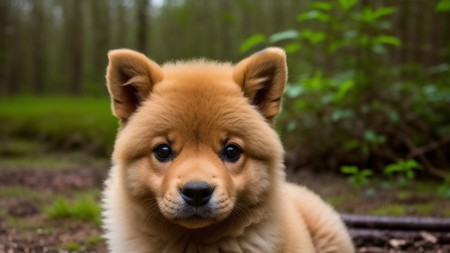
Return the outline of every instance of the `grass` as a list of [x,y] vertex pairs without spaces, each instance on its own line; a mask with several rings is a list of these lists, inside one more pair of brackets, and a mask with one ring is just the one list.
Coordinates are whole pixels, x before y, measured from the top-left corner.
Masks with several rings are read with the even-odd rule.
[[33,229],[37,227],[41,227],[43,225],[43,221],[41,220],[36,221],[32,222],[26,219],[18,218],[9,216],[8,215],[6,220],[8,225],[15,228],[19,228],[23,230],[28,230]]
[[407,207],[405,205],[393,204],[387,204],[385,205],[384,205],[374,209],[370,214],[375,215],[387,215],[398,216],[402,216],[406,215],[407,211]]
[[104,238],[98,235],[90,235],[92,236],[87,237],[85,242],[86,242],[87,245],[94,245],[104,242]]
[[85,238],[82,243],[76,242],[68,242],[63,245],[64,248],[70,252],[83,252],[88,248],[104,242],[104,239],[100,236],[96,235],[92,235]]
[[32,200],[34,201],[42,199],[48,196],[49,194],[45,192],[41,192],[43,191],[37,192],[34,190],[27,187],[21,186],[3,186],[1,187],[0,188],[0,197],[3,198],[18,198],[26,196],[26,199]]
[[415,210],[418,215],[423,216],[427,216],[431,213],[436,209],[440,207],[439,206],[438,204],[434,202],[429,202],[431,203],[426,203],[420,204],[416,206],[415,205]]
[[47,216],[54,219],[58,219],[73,218],[78,219],[84,221],[89,221],[100,225],[100,208],[97,202],[90,198],[86,197],[71,201],[69,201],[65,198],[61,196],[57,196],[54,200],[50,205],[44,207],[44,211]]
[[0,147],[0,170],[28,168],[43,170],[61,170],[72,169],[82,167],[85,165],[95,168],[105,168],[109,167],[108,156],[94,156],[80,148],[80,150],[52,151],[48,143],[27,140],[10,138],[2,141],[2,145]]
[[339,207],[345,205],[353,199],[355,198],[355,195],[351,193],[347,193],[347,194],[342,195],[329,198],[328,200],[327,198],[327,202],[331,204],[331,205],[335,207]]
[[73,242],[69,242],[64,245],[64,248],[70,252],[79,251],[80,251],[82,247],[81,246],[79,243]]
[[0,139],[6,139],[16,137],[40,140],[51,144],[55,147],[62,148],[82,147],[85,149],[105,154],[110,152],[117,128],[117,120],[111,115],[110,104],[108,97],[94,98],[50,97],[17,97],[15,98],[0,98],[0,121],[4,122],[0,126]]
[[31,154],[38,152],[41,150],[41,145],[37,142],[31,142],[28,140],[22,140],[17,139],[13,140],[4,140],[2,146],[0,146],[0,156],[7,157],[19,157],[24,155]]

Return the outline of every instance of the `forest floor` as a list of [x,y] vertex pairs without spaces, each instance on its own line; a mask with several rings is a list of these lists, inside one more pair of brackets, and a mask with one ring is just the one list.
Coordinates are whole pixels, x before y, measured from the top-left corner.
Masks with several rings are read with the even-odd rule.
[[[0,252],[106,252],[104,241],[101,237],[99,210],[100,191],[110,163],[107,157],[100,158],[83,152],[52,151],[37,143],[6,140],[8,145],[0,146]],[[311,188],[322,196],[341,213],[398,216],[427,216],[450,217],[450,199],[439,196],[436,192],[438,183],[424,180],[413,182],[405,186],[395,185],[387,185],[379,179],[364,187],[356,187],[349,184],[346,178],[338,174],[319,172],[305,169],[288,174],[288,178]],[[419,243],[398,238],[387,238],[383,241],[357,241],[358,252],[450,252],[450,243],[436,241],[430,242],[424,239],[419,248]]]

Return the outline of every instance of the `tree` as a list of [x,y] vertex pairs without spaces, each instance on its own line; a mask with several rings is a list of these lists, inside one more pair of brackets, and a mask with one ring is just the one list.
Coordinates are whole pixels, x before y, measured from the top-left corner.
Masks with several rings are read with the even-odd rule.
[[9,12],[10,4],[9,6],[9,1],[0,1],[0,37],[4,39],[0,39],[0,94],[4,94],[8,92],[8,89],[6,81],[5,83],[6,77],[6,56],[7,50],[6,46],[8,23]]
[[111,45],[110,40],[110,9],[108,5],[109,0],[96,0],[91,2],[91,16],[92,24],[93,48],[91,54],[93,57],[93,64],[92,68],[93,80],[96,84],[104,81],[103,73],[105,69],[107,63],[107,59],[106,54]]
[[82,86],[83,64],[83,40],[84,36],[83,25],[83,10],[84,0],[72,0],[66,2],[64,6],[64,10],[66,18],[66,29],[65,33],[68,56],[67,58],[69,71],[69,81],[68,79],[69,86],[69,90],[70,94],[77,95],[82,94]]
[[46,25],[44,5],[44,1],[33,1],[33,6],[32,15],[34,22],[31,23],[32,31],[32,35],[34,39],[34,46],[35,50],[32,51],[33,55],[33,79],[32,77],[33,92],[36,94],[40,94],[44,93],[45,89],[46,77],[46,68],[47,64],[46,55],[47,44],[46,39]]
[[148,41],[147,36],[150,32],[148,22],[148,16],[150,12],[151,0],[139,0],[136,2],[137,10],[137,49],[142,52],[146,53],[148,49]]

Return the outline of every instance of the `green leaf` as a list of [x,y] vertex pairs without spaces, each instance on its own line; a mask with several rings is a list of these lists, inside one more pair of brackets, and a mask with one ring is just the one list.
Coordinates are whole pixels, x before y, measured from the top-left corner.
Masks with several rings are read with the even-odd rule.
[[372,51],[377,54],[384,54],[386,52],[385,47],[381,44],[374,44],[372,47]]
[[367,177],[373,175],[373,172],[371,170],[367,169],[364,169],[360,172],[362,176]]
[[437,12],[449,12],[450,10],[450,0],[439,0],[441,1],[437,4],[436,9]]
[[304,89],[303,87],[297,84],[292,84],[294,85],[287,85],[286,90],[285,92],[288,97],[293,98],[297,98],[302,92],[303,94]]
[[345,96],[348,92],[349,91],[354,87],[354,81],[353,79],[349,79],[349,80],[344,81],[340,86],[336,94],[335,95],[334,100],[335,98],[335,102],[340,102]]
[[351,150],[358,147],[360,145],[360,141],[357,139],[352,139],[354,140],[349,140],[345,142],[343,147],[344,147],[345,150]]
[[374,43],[377,44],[387,44],[399,47],[401,44],[400,40],[397,37],[385,35],[379,35],[374,39]]
[[241,53],[243,53],[247,52],[252,48],[259,44],[264,43],[266,40],[266,38],[264,34],[256,34],[252,36],[244,41],[241,45],[239,49]]
[[310,43],[315,44],[319,43],[325,40],[326,38],[326,34],[323,32],[318,32],[311,30],[306,29],[300,32],[300,37],[301,37],[309,41]]
[[299,32],[295,30],[286,30],[284,31],[272,34],[269,38],[268,41],[269,43],[273,44],[283,40],[291,39],[295,39],[299,37]]
[[421,165],[416,161],[412,159],[406,160],[401,159],[396,162],[388,165],[384,168],[384,174],[389,175],[396,173],[403,173],[407,176],[406,177],[410,179],[414,178],[415,174],[414,170],[418,170],[421,169]]
[[331,117],[332,121],[336,122],[345,119],[350,119],[355,117],[354,111],[350,109],[339,109],[337,108],[332,112]]
[[324,10],[327,11],[332,9],[332,5],[330,3],[326,2],[314,2],[310,4],[310,7],[316,9]]
[[379,144],[385,143],[386,141],[386,136],[377,134],[373,131],[369,129],[370,130],[366,130],[364,134],[364,140],[370,143]]
[[406,161],[405,162],[405,167],[409,168],[410,169],[421,169],[421,166],[417,161],[410,159]]
[[351,45],[353,40],[352,40],[345,38],[345,39],[333,41],[328,47],[328,52],[333,53],[340,49],[341,48]]
[[357,166],[341,166],[340,169],[341,172],[345,174],[354,174],[358,173],[359,169]]
[[351,8],[356,4],[357,4],[358,0],[339,0],[339,5],[342,9],[347,10]]
[[369,7],[364,8],[362,11],[353,13],[352,17],[355,21],[360,22],[368,23],[369,24],[374,25],[378,24],[380,18],[391,14],[395,12],[397,10],[393,7],[382,7],[375,9],[369,6]]
[[297,16],[297,20],[298,22],[302,22],[306,20],[316,20],[322,22],[328,22],[326,21],[330,20],[330,16],[326,14],[319,10],[311,10],[300,14]]
[[294,42],[287,44],[284,46],[283,47],[287,54],[291,54],[296,52],[300,50],[302,46],[299,42]]
[[297,121],[293,120],[291,122],[290,120],[287,126],[287,131],[290,132],[294,131],[297,127],[298,125]]
[[396,9],[395,7],[380,7],[374,11],[373,16],[374,19],[378,19],[385,16],[389,15],[393,13],[395,13]]
[[443,64],[440,64],[430,68],[428,71],[431,74],[439,74],[443,73],[448,72],[450,71],[450,64],[445,63],[441,63]]

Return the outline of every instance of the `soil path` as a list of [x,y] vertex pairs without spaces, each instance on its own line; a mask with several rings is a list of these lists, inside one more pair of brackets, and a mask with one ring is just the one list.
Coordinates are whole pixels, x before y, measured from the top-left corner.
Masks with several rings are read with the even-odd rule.
[[[97,224],[68,219],[62,220],[52,220],[46,217],[40,204],[26,196],[17,196],[11,197],[5,196],[0,199],[0,206],[4,211],[6,215],[0,217],[0,253],[7,252],[69,252],[70,247],[78,247],[76,251],[81,252],[95,252],[102,253],[107,252],[104,243],[100,238],[101,230]],[[58,194],[64,194],[68,195],[79,190],[94,189],[100,189],[107,172],[96,169],[72,169],[63,171],[27,169],[11,169],[0,171],[0,190],[5,188],[18,186],[27,188],[37,192],[47,192],[51,198]],[[392,233],[388,230],[372,230],[368,228],[363,230],[359,229],[352,229],[351,232],[359,252],[450,252],[450,241],[441,238],[425,231],[416,231],[413,236],[402,235],[401,233]],[[450,231],[440,231],[443,233],[450,238]]]

